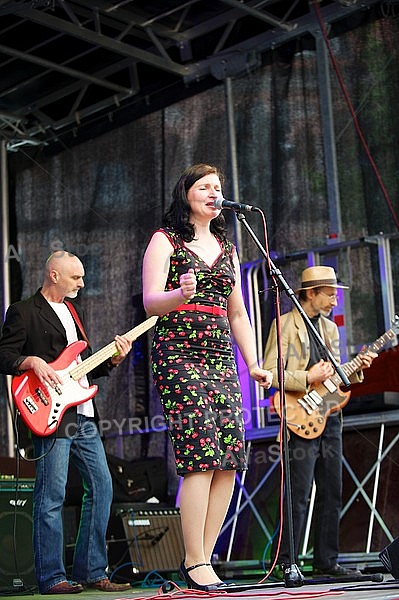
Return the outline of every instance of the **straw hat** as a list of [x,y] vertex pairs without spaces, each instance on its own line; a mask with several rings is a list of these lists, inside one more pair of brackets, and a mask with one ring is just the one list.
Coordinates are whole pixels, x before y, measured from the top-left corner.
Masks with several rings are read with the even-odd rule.
[[338,283],[334,269],[328,266],[314,266],[303,269],[301,287],[294,291],[298,292],[301,290],[311,289],[317,287],[326,286],[343,289],[349,289],[349,287]]

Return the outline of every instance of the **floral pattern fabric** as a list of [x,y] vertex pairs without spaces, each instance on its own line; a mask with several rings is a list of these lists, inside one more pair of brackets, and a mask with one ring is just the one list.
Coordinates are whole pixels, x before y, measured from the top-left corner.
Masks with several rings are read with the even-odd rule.
[[[188,310],[177,310],[162,316],[157,321],[152,347],[152,366],[154,381],[160,397],[171,440],[174,448],[177,472],[180,476],[193,471],[222,470],[242,470],[247,469],[244,442],[244,428],[241,392],[227,317],[213,315],[205,312]],[[194,269],[197,279],[197,294],[188,304],[215,305],[227,309],[227,300],[235,285],[235,276],[232,258],[234,247],[230,242],[221,243],[221,253],[212,266],[208,266],[195,252],[186,247],[182,239],[170,229],[161,229],[174,246],[166,286],[167,290],[179,287],[179,277],[190,268]]]

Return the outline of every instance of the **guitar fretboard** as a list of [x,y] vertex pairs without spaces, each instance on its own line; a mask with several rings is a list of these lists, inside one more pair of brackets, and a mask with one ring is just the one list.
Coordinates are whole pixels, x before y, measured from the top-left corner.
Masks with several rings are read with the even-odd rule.
[[[363,350],[356,356],[345,364],[341,365],[341,367],[345,375],[349,378],[349,376],[358,371],[362,368],[362,357],[369,351],[379,353],[388,342],[394,340],[397,334],[391,329],[390,329]],[[329,379],[337,386],[341,385],[342,383],[341,379],[337,373],[336,373]]]
[[[80,379],[85,375],[94,369],[103,362],[117,353],[117,348],[114,340],[107,345],[71,369],[69,375],[76,381]],[[124,334],[130,341],[134,341],[143,333],[149,329],[154,325],[158,318],[157,316],[153,316]]]

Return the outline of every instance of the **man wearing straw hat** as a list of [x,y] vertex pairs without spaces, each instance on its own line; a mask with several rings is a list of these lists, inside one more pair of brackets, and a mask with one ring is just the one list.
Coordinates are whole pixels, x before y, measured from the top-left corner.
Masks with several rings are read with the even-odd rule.
[[[316,493],[313,517],[314,540],[313,557],[313,574],[340,577],[359,573],[338,564],[339,544],[339,529],[342,489],[342,419],[340,409],[330,413],[322,433],[312,439],[290,432],[289,439],[290,473],[291,478],[294,549],[294,562],[298,563],[298,555],[313,479],[316,486]],[[297,393],[298,399],[334,375],[335,371],[324,348],[314,339],[298,309],[294,307],[291,311],[281,316],[281,351],[284,363],[285,390]],[[334,269],[328,266],[314,266],[305,269],[302,273],[301,287],[296,291],[301,306],[335,358],[339,363],[339,334],[337,326],[329,317],[338,300],[337,289],[349,289],[338,283]],[[273,386],[278,387],[276,320],[271,326],[265,350],[264,368],[273,372]],[[285,522],[283,526],[278,561],[284,573],[290,563],[289,548],[289,532]],[[361,369],[369,367],[376,354],[368,350],[362,357],[359,371],[350,377],[351,383],[362,381],[363,377]]]

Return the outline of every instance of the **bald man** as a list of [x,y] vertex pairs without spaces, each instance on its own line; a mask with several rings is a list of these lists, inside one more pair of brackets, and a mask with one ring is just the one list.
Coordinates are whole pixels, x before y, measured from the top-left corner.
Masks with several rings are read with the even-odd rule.
[[[82,592],[85,586],[107,592],[118,592],[129,589],[130,585],[111,582],[106,575],[107,560],[106,533],[112,499],[112,482],[97,425],[98,418],[93,400],[89,399],[81,404],[67,408],[54,434],[44,436],[32,435],[36,461],[33,520],[33,543],[37,581],[40,594],[69,594]],[[76,298],[80,289],[84,287],[84,267],[78,257],[65,251],[57,251],[50,256],[46,262],[42,287],[30,298],[14,303],[8,308],[0,339],[0,373],[18,375],[30,369],[44,385],[62,390],[63,382],[59,372],[50,365],[69,344],[85,338],[84,315],[79,305],[68,300]],[[63,535],[62,508],[64,503],[69,461],[77,467],[83,481],[84,491],[80,523],[75,549],[72,572],[73,581],[68,581],[63,560]],[[131,348],[131,342],[123,336],[115,336],[115,343],[118,353],[94,369],[81,384],[88,386],[93,378],[109,375],[111,370],[124,360]],[[81,355],[82,361],[92,353],[89,345]]]

